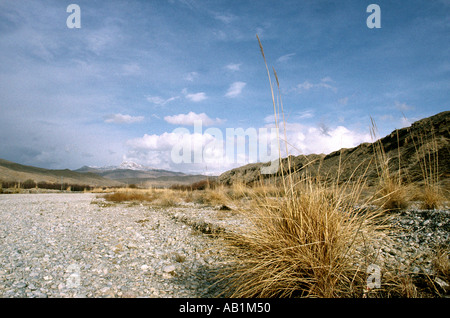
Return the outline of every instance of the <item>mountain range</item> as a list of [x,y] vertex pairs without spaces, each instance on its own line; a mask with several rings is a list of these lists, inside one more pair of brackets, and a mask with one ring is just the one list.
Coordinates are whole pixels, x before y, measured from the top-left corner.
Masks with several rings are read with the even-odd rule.
[[91,172],[81,173],[67,169],[61,170],[53,170],[24,165],[2,159],[0,159],[0,181],[7,182],[19,182],[23,183],[28,180],[31,180],[37,183],[43,182],[48,183],[80,184],[94,186],[120,186],[121,182],[110,179],[108,179]]
[[190,184],[207,178],[202,175],[190,175],[179,172],[175,172],[147,167],[127,160],[118,166],[94,167],[84,166],[76,170],[71,170],[67,169],[61,170],[57,170],[47,169],[24,165],[2,159],[0,159],[0,181],[13,183],[18,182],[23,183],[29,179],[37,183],[43,182],[48,183],[58,183],[97,186],[122,186],[132,184],[148,187],[152,186],[157,187],[169,186],[173,184]]
[[[345,182],[363,175],[368,178],[368,185],[374,184],[380,175],[380,165],[386,163],[391,176],[400,173],[401,180],[406,183],[424,182],[424,176],[437,178],[445,189],[450,190],[450,111],[445,111],[433,116],[416,121],[409,127],[395,130],[390,134],[371,143],[364,143],[352,148],[344,148],[329,154],[317,154],[294,156],[282,159],[280,166],[283,170],[282,175],[280,168],[275,175],[261,175],[261,167],[268,165],[264,163],[258,163],[250,164],[225,172],[218,177],[218,181],[225,184],[231,184],[237,182],[249,184],[262,180],[277,181],[284,175],[294,172],[307,173],[313,176],[319,175],[323,178]],[[377,159],[377,148],[380,155],[382,149],[382,160]]]
[[[295,171],[307,172],[312,175],[319,174],[327,178],[334,178],[339,177],[339,181],[345,181],[363,174],[368,177],[368,183],[374,183],[379,176],[380,163],[373,159],[377,145],[383,149],[384,159],[388,165],[390,172],[394,174],[399,172],[403,182],[422,182],[425,174],[434,174],[439,176],[439,180],[446,188],[450,188],[450,111],[445,111],[433,116],[416,121],[409,127],[395,130],[389,135],[377,140],[373,143],[363,143],[354,148],[343,149],[327,154],[317,154],[294,156],[281,159],[281,166],[285,175]],[[52,170],[23,165],[2,159],[0,159],[0,181],[7,182],[23,182],[29,180],[36,182],[59,183],[95,186],[123,186],[129,184],[134,184],[146,187],[164,187],[176,184],[190,184],[206,179],[205,175],[191,175],[143,166],[131,161],[126,161],[117,166],[97,167],[84,166],[76,170]],[[230,185],[236,182],[249,184],[264,179],[279,179],[282,174],[280,169],[275,175],[262,175],[260,169],[268,163],[257,163],[246,165],[226,172],[217,177],[207,177],[211,179],[216,179],[221,183]]]
[[190,175],[180,172],[176,172],[148,167],[136,163],[131,161],[124,161],[118,166],[95,167],[83,166],[82,168],[75,170],[75,172],[82,173],[93,173],[107,179],[115,180],[124,184],[136,184],[144,186],[150,186],[167,185],[176,183],[181,184],[189,184],[207,178],[203,175]]

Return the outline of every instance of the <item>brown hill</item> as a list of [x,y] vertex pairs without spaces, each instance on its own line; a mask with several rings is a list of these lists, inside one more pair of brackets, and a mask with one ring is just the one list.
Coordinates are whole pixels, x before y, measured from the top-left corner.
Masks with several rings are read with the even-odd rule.
[[279,181],[282,166],[285,173],[298,172],[302,173],[307,172],[314,176],[319,173],[323,177],[330,179],[336,178],[339,171],[339,181],[346,181],[352,176],[358,176],[364,174],[368,177],[369,185],[375,183],[379,176],[380,157],[376,155],[375,149],[381,144],[391,174],[398,174],[400,167],[400,176],[405,183],[420,182],[424,179],[424,175],[430,174],[430,169],[433,174],[439,175],[440,182],[447,188],[450,184],[450,111],[445,111],[431,117],[420,120],[414,123],[409,127],[396,130],[389,135],[372,143],[364,143],[354,148],[344,149],[325,155],[313,155],[290,156],[290,170],[288,171],[288,158],[284,158],[276,175],[261,175],[260,168],[267,165],[263,163],[251,164],[225,172],[218,177],[219,182],[226,184],[231,184],[235,182],[242,182],[248,184],[264,179]]
[[73,184],[95,186],[117,186],[122,184],[120,182],[102,177],[93,173],[83,173],[72,171],[67,169],[61,170],[52,170],[30,166],[23,165],[2,159],[0,159],[0,181],[9,182],[20,182],[22,183],[28,180],[31,180],[37,183],[41,182],[50,183],[62,183],[70,185]]

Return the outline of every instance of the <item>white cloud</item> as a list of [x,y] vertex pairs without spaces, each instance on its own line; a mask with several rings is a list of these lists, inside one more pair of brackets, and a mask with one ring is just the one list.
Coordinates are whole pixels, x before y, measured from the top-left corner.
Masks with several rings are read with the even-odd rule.
[[306,119],[313,118],[314,116],[314,112],[311,110],[307,110],[305,111],[299,112],[295,115],[295,119]]
[[401,103],[397,101],[396,101],[394,106],[397,110],[404,111],[412,110],[415,108],[412,106],[408,105],[405,103]]
[[192,112],[187,113],[189,114],[181,114],[172,116],[168,116],[164,117],[164,120],[169,123],[175,125],[193,125],[197,121],[201,121],[202,125],[205,126],[211,126],[216,124],[220,124],[224,122],[224,120],[218,118],[214,119],[212,119],[204,113],[199,114]]
[[318,89],[322,88],[331,90],[336,93],[337,92],[337,88],[328,83],[330,83],[335,82],[329,77],[325,77],[318,83],[311,83],[307,81],[302,82],[304,83],[298,84],[294,90],[298,92],[298,93],[302,93],[306,91],[308,91],[312,89]]
[[[219,174],[224,171],[239,166],[226,162],[223,157],[223,141],[220,136],[208,133],[190,133],[187,131],[178,131],[176,130],[170,133],[166,132],[160,135],[149,135],[145,134],[143,137],[130,140],[126,143],[128,149],[125,159],[141,162],[145,165],[156,166],[161,169],[191,173]],[[180,154],[173,151],[181,147],[186,146],[190,151],[186,154]],[[174,157],[179,160],[180,156],[189,158],[187,162],[174,162]]]
[[268,124],[273,123],[275,123],[275,116],[276,115],[272,114],[270,115],[269,115],[264,118],[264,122]]
[[[291,118],[294,120],[299,120],[312,118],[315,116],[313,110],[305,110],[307,111],[298,112],[294,114]],[[275,115],[271,114],[272,115],[269,115],[264,118],[264,122],[267,124],[274,124],[275,122]],[[282,114],[279,114],[278,117],[278,122],[280,126],[283,125],[283,118]]]
[[276,60],[277,62],[282,63],[289,61],[292,57],[296,55],[296,53],[289,53],[291,54],[287,54],[280,57]]
[[400,119],[400,124],[401,128],[403,128],[411,126],[411,125],[415,120],[419,120],[417,119],[415,119],[411,120],[410,118],[402,117]]
[[[194,173],[202,173],[219,174],[227,170],[250,163],[255,153],[249,154],[251,148],[258,152],[258,158],[261,159],[261,147],[267,145],[271,156],[279,154],[275,134],[269,130],[261,130],[257,128],[248,128],[249,130],[258,131],[256,138],[247,140],[258,143],[257,147],[246,146],[244,151],[239,149],[236,129],[232,129],[232,135],[228,136],[228,130],[224,131],[217,128],[209,128],[199,132],[194,129],[194,133],[185,128],[178,128],[172,132],[159,135],[145,135],[127,142],[128,151],[127,158],[151,166],[157,166],[164,169]],[[286,134],[288,142],[289,154],[294,155],[317,153],[323,153],[327,154],[342,148],[350,148],[358,145],[363,142],[368,142],[372,140],[369,133],[362,133],[343,126],[330,127],[305,125],[294,123],[286,123]],[[286,157],[285,145],[281,140],[282,157]],[[177,158],[184,157],[186,161],[174,162],[174,153]],[[262,128],[274,128],[273,123]],[[280,132],[280,138],[284,140],[284,133]],[[227,153],[229,149],[233,149],[232,153]],[[193,118],[200,115],[194,114]],[[194,161],[196,155],[198,160]],[[243,133],[247,135],[247,130]],[[186,149],[187,153],[183,153]]]
[[186,94],[186,98],[193,102],[200,102],[206,100],[207,98],[206,94],[204,92],[200,92],[198,93],[190,94]]
[[135,116],[125,115],[118,113],[120,114],[115,114],[109,115],[105,117],[105,122],[108,123],[125,124],[129,124],[143,121],[145,117],[141,116]]
[[119,27],[113,25],[109,25],[99,29],[89,31],[85,39],[87,45],[87,49],[88,49],[97,55],[101,55],[105,50],[110,49],[115,46],[123,39],[123,35]]
[[139,65],[136,63],[130,63],[122,66],[122,73],[124,76],[128,76],[137,75],[141,73],[141,69]]
[[231,14],[216,14],[215,17],[216,19],[221,21],[226,24],[228,24],[235,20],[236,18],[237,17]]
[[302,84],[298,84],[297,87],[296,87],[298,91],[307,91],[314,87],[315,86],[308,81],[303,82]]
[[197,77],[198,79],[199,74],[196,72],[191,72],[187,74],[185,78],[188,81],[193,82]]
[[338,100],[338,102],[339,104],[343,105],[347,105],[348,101],[349,101],[349,97],[344,97]]
[[[371,142],[372,140],[370,134],[351,130],[343,126],[338,126],[333,128],[320,125],[318,127],[307,125],[287,123],[286,126],[286,133],[290,154],[298,155],[303,154],[318,154],[322,153],[327,154],[342,148],[349,148],[354,147],[363,142]],[[285,145],[282,143],[283,156],[285,156]]]
[[231,63],[227,65],[226,68],[231,71],[240,71],[240,65],[241,67],[242,63],[237,64]]
[[243,88],[247,85],[245,82],[236,82],[232,83],[227,92],[225,95],[225,96],[230,98],[234,98],[238,96],[242,93]]
[[166,104],[171,102],[180,98],[179,96],[169,97],[171,98],[165,99],[164,99],[158,96],[146,96],[147,101],[159,106],[165,106]]

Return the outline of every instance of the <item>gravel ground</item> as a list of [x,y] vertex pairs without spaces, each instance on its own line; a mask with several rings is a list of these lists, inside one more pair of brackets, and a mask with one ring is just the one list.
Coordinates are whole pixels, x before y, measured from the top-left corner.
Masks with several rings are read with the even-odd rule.
[[[226,265],[230,259],[223,248],[223,238],[219,234],[225,231],[241,231],[247,224],[238,213],[225,209],[188,204],[182,206],[165,208],[136,203],[111,204],[93,194],[53,193],[49,194],[0,194],[0,297],[157,297],[194,298],[219,296],[221,289],[215,283],[215,273]],[[433,259],[437,246],[449,250],[450,236],[450,210],[432,211],[411,209],[394,215],[391,223],[398,228],[396,235],[388,246],[375,247],[378,251],[377,264],[384,268],[395,268],[418,275],[423,274],[434,279]],[[448,294],[449,282],[440,281],[444,294]]]
[[[165,209],[136,204],[109,204],[91,194],[15,194],[0,196],[0,297],[213,297],[218,292],[212,286],[215,271],[222,266],[225,257],[220,247],[220,240],[196,231],[184,220],[179,219],[180,212],[184,216],[195,213],[193,208],[173,208]],[[203,212],[207,214],[215,213],[213,208]]]

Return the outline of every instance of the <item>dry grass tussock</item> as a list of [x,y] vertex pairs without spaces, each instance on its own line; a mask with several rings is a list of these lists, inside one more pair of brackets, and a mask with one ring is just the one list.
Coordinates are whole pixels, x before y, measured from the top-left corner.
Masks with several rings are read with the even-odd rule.
[[[282,175],[282,186],[258,185],[248,186],[237,183],[230,187],[215,185],[213,189],[203,182],[196,187],[159,190],[125,190],[106,195],[105,199],[116,202],[131,201],[164,202],[174,204],[183,201],[209,205],[232,204],[251,222],[245,233],[225,234],[233,256],[231,268],[221,276],[225,285],[224,295],[232,297],[367,297],[367,270],[370,265],[377,264],[378,251],[374,247],[389,245],[388,216],[387,210],[403,209],[408,206],[410,190],[403,182],[399,160],[398,173],[389,172],[389,162],[380,143],[375,146],[375,163],[378,167],[380,184],[375,195],[361,196],[367,184],[364,174],[341,184],[338,180],[329,184],[307,175],[295,174]],[[384,271],[382,288],[368,293],[374,296],[418,297],[418,292],[410,276]],[[431,192],[430,206],[435,206],[437,189],[431,187],[437,184],[434,180],[437,173],[434,162],[424,163],[424,175]],[[443,274],[448,276],[448,253],[441,253],[436,258],[436,266]],[[283,113],[281,98],[275,99],[269,71],[266,64],[271,89],[275,118],[279,119],[277,109]],[[259,42],[264,61],[265,57],[261,42]],[[373,121],[374,132],[376,127]],[[281,167],[282,174],[285,169]]]
[[125,202],[142,202],[151,203],[152,205],[165,206],[175,206],[181,203],[181,199],[175,190],[163,189],[118,189],[114,192],[103,195],[101,195],[105,200],[116,203]]
[[357,207],[362,183],[355,183],[350,191],[340,186],[330,187],[310,178],[303,178],[287,189],[283,196],[276,198],[264,197],[254,198],[258,202],[251,210],[245,212],[252,225],[247,234],[230,236],[229,240],[231,248],[236,250],[236,270],[227,276],[229,283],[227,291],[231,297],[342,297],[347,296],[352,297],[361,294],[366,283],[365,270],[375,257],[364,252],[364,247],[382,239],[385,226],[382,221],[384,213],[379,210],[371,212],[362,207]]
[[[422,180],[421,185],[417,184],[413,184],[405,182],[410,177],[407,175],[402,175],[400,151],[400,146],[398,146],[399,151],[396,159],[398,162],[397,172],[390,171],[390,161],[394,158],[388,158],[379,139],[373,144],[374,150],[374,163],[377,168],[379,180],[377,194],[377,198],[374,202],[389,211],[395,211],[407,209],[413,200],[419,200],[421,208],[430,210],[435,209],[442,208],[446,200],[445,192],[439,183],[438,152],[437,140],[433,133],[430,140],[425,140],[423,135],[415,135],[413,132],[409,137],[413,142],[415,149],[415,154],[422,173]],[[375,122],[372,119],[371,135],[376,140],[377,130]]]
[[396,173],[391,173],[389,165],[390,161],[385,152],[381,141],[377,136],[377,132],[378,130],[375,121],[371,118],[372,127],[371,128],[371,135],[374,140],[378,139],[379,140],[373,142],[374,154],[373,160],[377,169],[379,180],[377,194],[377,199],[374,203],[378,204],[387,210],[390,211],[400,210],[408,208],[410,199],[409,195],[411,190],[403,183],[401,174],[400,163],[400,152],[398,155],[399,166]]
[[[294,179],[293,174],[282,176],[283,185],[279,191],[266,195],[256,192],[248,192],[254,203],[251,208],[243,210],[251,224],[246,233],[229,235],[228,241],[235,257],[234,267],[231,273],[225,273],[223,277],[227,284],[225,295],[233,297],[361,297],[366,287],[366,270],[368,265],[375,261],[375,256],[368,252],[365,246],[375,245],[375,241],[383,240],[385,231],[385,214],[382,209],[370,210],[366,208],[372,198],[365,202],[361,202],[361,192],[365,185],[363,178],[342,184],[337,183],[326,184],[318,179],[305,176]],[[280,100],[275,101],[270,74],[266,64],[272,95],[275,117],[278,118],[277,110],[282,104]],[[259,41],[262,55],[265,61],[263,48]]]
[[159,206],[176,206],[185,203],[194,203],[209,206],[213,206],[229,204],[233,199],[229,196],[230,192],[228,188],[221,186],[214,189],[207,188],[203,190],[191,190],[157,189],[127,189],[129,188],[116,189],[112,192],[98,195],[108,201],[116,203],[125,202],[142,202]]

